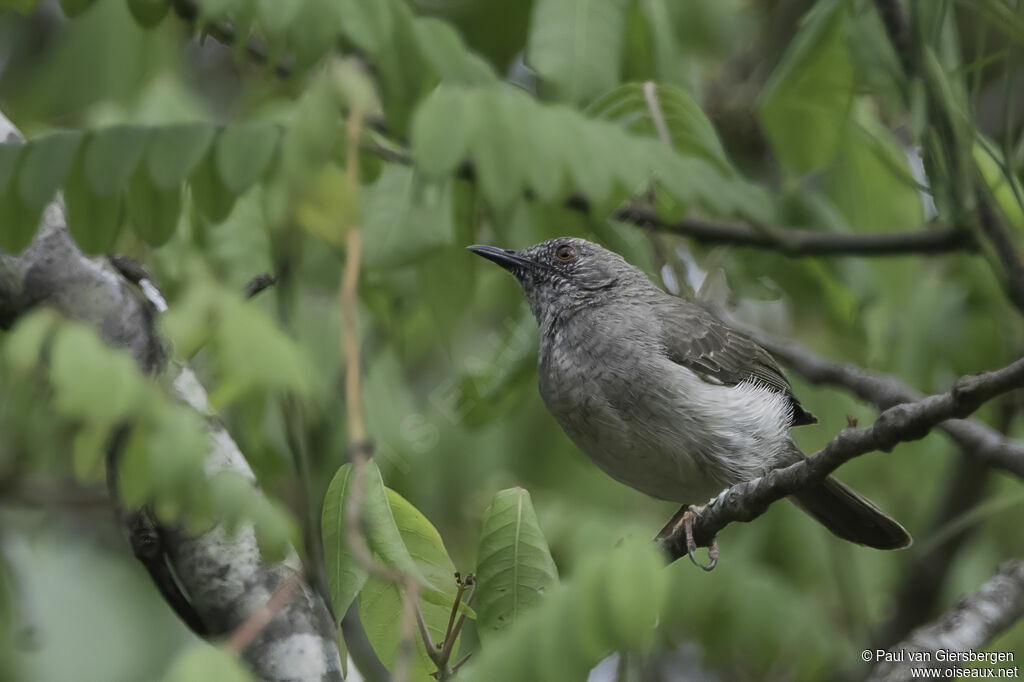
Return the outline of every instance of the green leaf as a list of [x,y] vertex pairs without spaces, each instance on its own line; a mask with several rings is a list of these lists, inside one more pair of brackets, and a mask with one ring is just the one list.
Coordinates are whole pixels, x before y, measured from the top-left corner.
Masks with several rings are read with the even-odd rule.
[[155,186],[146,170],[140,167],[133,176],[129,188],[127,199],[127,215],[136,232],[142,240],[152,247],[159,247],[168,241],[173,234],[177,225],[181,208],[181,187],[176,185],[166,190],[162,190]]
[[255,7],[258,19],[263,27],[270,35],[275,36],[284,33],[300,8],[302,3],[297,0],[255,0]]
[[[441,590],[421,591],[419,609],[435,644],[443,640],[456,592],[453,564],[436,529],[416,508],[392,490],[386,490],[388,505],[401,538],[419,573],[430,585],[439,586]],[[393,669],[401,639],[401,619],[396,617],[402,610],[402,594],[399,587],[371,578],[359,594],[360,616],[370,641],[385,667]],[[409,679],[430,681],[429,674],[436,669],[427,654],[422,639],[418,635],[415,639],[416,651]]]
[[171,125],[155,129],[146,154],[146,163],[153,182],[159,189],[167,189],[181,184],[203,159],[215,134],[214,126],[206,123],[188,123]]
[[107,197],[118,194],[127,186],[132,174],[142,158],[150,132],[149,128],[139,126],[119,125],[93,132],[86,141],[84,151],[84,170],[88,186],[96,195]]
[[171,4],[170,0],[128,0],[128,7],[133,17],[139,25],[145,28],[151,28],[157,26],[167,14]]
[[235,193],[225,185],[215,167],[214,155],[211,150],[195,168],[189,178],[189,184],[194,201],[202,214],[213,223],[223,222],[231,212],[237,197]]
[[416,176],[413,170],[389,163],[372,186],[362,189],[361,202],[365,230],[363,238],[364,260],[367,268],[389,267],[408,263],[439,247],[452,244],[452,223],[451,196],[446,184],[426,181]]
[[817,5],[805,18],[798,33],[770,78],[760,97],[759,118],[767,136],[784,170],[792,174],[800,174],[827,165],[834,157],[846,133],[854,87],[854,72],[844,39],[844,7],[837,2],[824,2]]
[[474,99],[465,89],[448,87],[441,85],[425,98],[414,114],[411,124],[411,148],[414,161],[425,173],[434,176],[445,176],[453,172],[468,156],[470,144],[474,137],[476,122],[479,114],[474,107]]
[[529,144],[523,122],[533,115],[535,104],[522,92],[509,86],[481,91],[473,100],[479,120],[488,122],[486,126],[478,126],[472,144],[472,154],[480,187],[488,201],[499,208],[506,208],[520,198],[525,184],[526,151]]
[[558,584],[557,570],[533,509],[529,493],[520,487],[497,492],[484,516],[475,575],[477,584],[476,608],[478,615],[477,624],[482,636],[504,629],[512,625],[529,609],[542,600],[544,593]]
[[109,349],[90,328],[79,325],[68,325],[61,328],[54,340],[51,352],[49,378],[54,390],[54,405],[56,410],[66,417],[104,424],[113,424],[136,412],[143,402],[145,393],[141,377],[129,353]]
[[825,183],[827,194],[845,218],[847,223],[857,231],[896,231],[914,229],[923,223],[923,204],[903,151],[894,136],[865,112],[862,125],[857,126],[841,143],[839,154],[827,172]]
[[38,4],[39,0],[0,0],[0,9],[10,9],[23,14],[29,12]]
[[622,0],[538,0],[534,4],[525,59],[555,90],[560,97],[573,103],[585,102],[618,84],[626,2]]
[[62,131],[30,142],[27,146],[18,174],[19,195],[26,206],[32,209],[41,208],[47,204],[63,181],[73,161],[82,136],[80,132]]
[[40,358],[40,354],[44,349],[58,322],[58,318],[55,312],[48,308],[37,308],[32,312],[20,317],[6,339],[3,348],[6,361],[15,372],[26,374],[36,368]]
[[237,195],[242,194],[260,178],[274,154],[280,135],[280,130],[276,125],[260,123],[244,123],[227,127],[219,137],[215,149],[216,168],[225,186]]
[[239,659],[224,650],[202,643],[188,649],[176,659],[163,679],[163,682],[193,682],[197,680],[216,680],[220,682],[252,682],[253,679]]
[[345,613],[366,582],[367,578],[366,570],[358,563],[353,553],[348,540],[346,520],[346,501],[350,491],[353,469],[352,464],[345,464],[337,471],[330,484],[324,499],[321,524],[328,583],[334,612],[339,620]]
[[122,225],[122,214],[121,197],[118,193],[110,196],[98,196],[91,188],[86,173],[83,155],[80,154],[73,165],[66,181],[64,194],[67,210],[68,227],[78,246],[87,253],[106,253],[112,248]]
[[431,18],[416,18],[413,26],[419,47],[443,81],[453,83],[463,83],[473,85],[481,85],[496,82],[496,77],[490,65],[469,51],[458,32],[446,22]]
[[61,7],[65,15],[70,18],[73,18],[84,12],[92,6],[96,0],[60,0]]
[[[715,130],[694,98],[682,89],[672,85],[648,83],[630,83],[621,86],[602,96],[587,108],[588,115],[617,123],[631,133],[652,137],[670,145],[682,155],[700,157],[713,163],[726,174],[734,173]],[[656,125],[655,120],[664,121],[663,131]],[[663,133],[668,139],[663,139]]]
[[23,153],[28,147],[23,144],[2,144],[0,148],[0,227],[0,250],[15,254],[28,246],[37,230],[41,209],[26,206],[22,200],[18,188],[18,174],[19,162],[23,157]]

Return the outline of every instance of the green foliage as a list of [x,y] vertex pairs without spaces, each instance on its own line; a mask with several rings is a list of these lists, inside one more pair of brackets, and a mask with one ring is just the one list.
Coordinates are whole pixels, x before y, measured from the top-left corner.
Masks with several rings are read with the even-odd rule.
[[845,10],[841,2],[826,1],[817,4],[814,10],[803,19],[803,25],[762,92],[759,114],[762,125],[783,168],[790,173],[798,174],[823,167],[833,159],[845,134],[853,95],[854,74],[844,40]]
[[[442,642],[456,594],[454,578],[455,569],[439,534],[426,517],[397,493],[385,488],[377,465],[371,461],[365,465],[360,493],[360,526],[373,561],[416,581],[420,586],[418,606],[434,642]],[[335,613],[340,617],[357,597],[361,619],[376,653],[389,669],[394,666],[403,634],[402,619],[395,616],[401,612],[405,585],[397,585],[371,574],[351,546],[351,531],[347,521],[354,474],[352,465],[346,464],[338,470],[328,490],[323,507],[322,528],[331,597]],[[424,643],[417,639],[411,679],[429,680],[429,674],[436,669],[426,652]]]
[[127,352],[111,349],[87,327],[58,319],[53,313],[45,310],[24,317],[2,342],[2,361],[22,387],[19,391],[21,399],[46,400],[62,423],[77,431],[73,453],[75,470],[87,480],[97,479],[104,452],[113,447],[119,456],[121,481],[120,492],[126,506],[152,504],[166,520],[179,519],[200,530],[219,521],[232,527],[245,520],[252,521],[267,555],[281,556],[295,535],[287,515],[256,491],[249,480],[237,474],[223,473],[212,479],[204,477],[202,463],[211,448],[207,425],[196,411],[172,398],[142,374]]
[[538,0],[534,3],[529,41],[527,45],[526,60],[554,90],[560,98],[576,104],[587,101],[617,85],[622,46],[622,24],[627,3],[623,0]]
[[498,492],[484,515],[475,575],[479,596],[476,607],[479,615],[477,624],[481,634],[486,636],[513,626],[558,583],[557,570],[549,552],[547,544],[534,512],[529,493],[520,487]]
[[523,615],[514,626],[488,639],[480,653],[473,658],[466,676],[472,680],[490,680],[583,679],[590,668],[612,651],[647,651],[654,643],[659,612],[667,606],[668,578],[663,562],[653,545],[645,541],[634,541],[607,553],[600,560],[587,562],[561,588],[552,590],[537,607]]
[[[298,536],[278,498],[297,509],[323,500],[321,523],[331,600],[338,618],[356,601],[375,652],[393,668],[401,638],[403,587],[373,578],[352,550],[346,518],[353,469],[339,460],[347,445],[337,294],[349,228],[361,226],[360,331],[367,428],[377,447],[362,489],[361,529],[373,561],[418,579],[420,609],[435,643],[444,634],[456,594],[454,565],[476,565],[475,608],[451,664],[473,651],[460,679],[582,679],[593,664],[616,650],[643,664],[684,643],[720,678],[814,680],[850,674],[849,641],[863,642],[884,623],[909,555],[877,555],[839,546],[784,508],[722,534],[723,562],[710,576],[681,563],[666,569],[646,541],[673,510],[606,479],[562,434],[536,395],[536,327],[514,281],[461,248],[479,241],[515,248],[566,233],[600,240],[655,276],[671,272],[753,324],[810,345],[825,355],[893,373],[923,390],[946,388],[953,377],[1010,361],[1024,336],[982,254],[882,259],[790,258],[753,249],[712,247],[608,219],[626,202],[650,203],[665,221],[739,222],[772,235],[772,226],[851,234],[918,229],[924,221],[969,226],[976,206],[973,185],[983,180],[1017,242],[1021,221],[1021,130],[992,123],[1021,106],[1013,90],[1021,17],[1009,1],[915,3],[910,41],[920,73],[907,80],[871,1],[818,0],[801,20],[782,8],[735,0],[287,0],[202,0],[192,29],[160,0],[66,0],[59,33],[36,35],[52,22],[0,16],[0,101],[30,140],[0,146],[0,287],[7,285],[4,258],[29,244],[45,206],[62,190],[73,236],[88,253],[126,252],[149,266],[171,306],[157,323],[176,356],[169,377],[149,377],[83,327],[45,314],[27,316],[0,339],[0,484],[16,486],[22,475],[99,484],[112,437],[119,433],[125,502],[146,504],[192,531],[253,521],[265,549],[281,552]],[[934,438],[844,466],[843,476],[902,518],[928,548],[932,504],[954,451]],[[946,596],[975,588],[1018,540],[1009,505],[987,510],[945,585]],[[823,422],[795,435],[807,449],[822,445],[853,417],[869,421],[873,412],[839,394],[791,379],[800,398]],[[223,424],[238,442],[269,497],[256,495],[249,477],[201,475],[213,428]],[[185,651],[169,679],[232,679],[239,667],[219,650]],[[185,359],[211,390],[210,406],[186,407],[168,385]],[[241,41],[225,49],[190,44],[216,22],[266,47],[267,59],[254,64]],[[242,285],[263,271],[279,282],[252,302],[240,298]],[[363,118],[357,159],[350,159],[346,129],[357,109]],[[411,677],[426,681],[434,667],[418,639]],[[162,639],[147,658],[162,670],[173,653]],[[913,178],[907,157],[921,154],[929,186]],[[306,450],[309,475],[297,481],[291,459]],[[5,539],[30,525],[4,518]],[[1,3],[24,12],[33,3]]]

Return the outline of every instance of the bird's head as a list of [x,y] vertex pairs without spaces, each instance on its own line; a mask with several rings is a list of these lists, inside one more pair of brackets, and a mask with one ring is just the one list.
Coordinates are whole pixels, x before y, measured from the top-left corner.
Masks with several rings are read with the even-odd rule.
[[509,250],[483,245],[469,246],[469,250],[498,264],[513,274],[520,283],[538,320],[542,322],[551,316],[576,307],[597,304],[619,296],[624,288],[639,282],[651,286],[645,275],[618,255],[598,245],[579,238],[563,237],[543,242],[521,250]]

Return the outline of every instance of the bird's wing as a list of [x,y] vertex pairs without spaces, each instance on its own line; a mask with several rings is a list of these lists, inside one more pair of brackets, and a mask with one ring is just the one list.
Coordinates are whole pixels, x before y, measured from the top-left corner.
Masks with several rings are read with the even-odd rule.
[[770,390],[783,394],[789,399],[793,409],[792,425],[814,424],[818,420],[803,408],[793,393],[791,386],[772,356],[754,340],[731,328],[702,306],[674,298],[663,304],[669,308],[659,314],[663,324],[663,342],[670,359],[692,371],[708,382],[731,386],[746,382],[755,382]]

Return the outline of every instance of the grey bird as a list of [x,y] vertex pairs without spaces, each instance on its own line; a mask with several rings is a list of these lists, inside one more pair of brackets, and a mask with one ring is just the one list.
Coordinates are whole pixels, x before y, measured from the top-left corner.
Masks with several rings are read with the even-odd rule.
[[[521,284],[540,329],[539,389],[546,406],[572,441],[611,477],[653,497],[692,506],[706,501],[724,489],[806,457],[789,436],[789,428],[818,421],[800,404],[774,358],[754,340],[730,327],[705,307],[666,293],[620,256],[586,240],[564,237],[516,251],[480,245],[467,248],[509,270]],[[792,501],[834,534],[848,541],[880,549],[899,549],[912,544],[908,531],[869,500],[833,477],[794,495]]]

